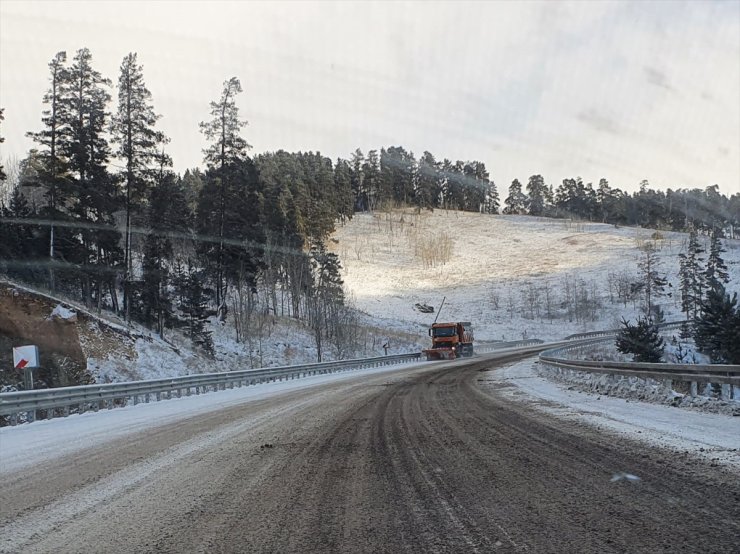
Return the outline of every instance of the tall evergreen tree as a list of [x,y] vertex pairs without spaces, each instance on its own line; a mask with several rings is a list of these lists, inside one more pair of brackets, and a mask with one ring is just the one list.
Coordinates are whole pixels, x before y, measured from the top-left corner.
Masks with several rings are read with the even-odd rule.
[[437,204],[440,191],[439,165],[433,154],[427,151],[419,158],[417,188],[415,195],[419,206],[425,208],[434,208]]
[[596,198],[597,212],[601,221],[605,223],[616,215],[615,211],[615,206],[617,202],[615,195],[615,191],[611,188],[607,179],[601,178],[596,192]]
[[[38,276],[34,259],[36,254],[38,227],[30,222],[26,224],[22,221],[37,217],[22,192],[21,187],[16,185],[11,194],[8,206],[0,205],[0,271],[14,277],[29,281],[33,281]],[[11,223],[3,223],[4,217],[13,220]]]
[[173,307],[173,299],[170,288],[171,281],[170,270],[174,256],[173,243],[189,233],[190,215],[182,183],[171,171],[161,171],[154,188],[150,189],[150,196],[148,204],[148,232],[145,239],[144,256],[142,264],[141,302],[140,315],[143,323],[163,335],[165,327],[172,326],[175,319]]
[[112,120],[112,141],[118,145],[117,155],[125,164],[122,175],[125,191],[125,212],[126,216],[124,258],[124,309],[127,320],[129,316],[128,288],[132,279],[132,219],[141,224],[143,217],[144,204],[153,183],[153,173],[156,161],[161,161],[160,148],[166,140],[164,134],[154,128],[159,117],[154,111],[151,101],[151,94],[144,82],[142,66],[138,63],[136,53],[130,53],[125,56],[121,65],[118,86],[118,109]]
[[368,153],[362,166],[363,182],[363,189],[367,195],[368,209],[371,211],[376,210],[380,201],[381,193],[380,159],[377,150],[370,150]]
[[319,242],[312,247],[311,254],[311,261],[313,269],[313,284],[309,298],[309,323],[314,333],[315,342],[317,349],[317,361],[321,362],[323,353],[323,339],[330,339],[336,331],[335,327],[339,323],[337,318],[338,308],[342,306],[344,301],[343,284],[341,277],[341,265],[337,255],[327,251],[323,242]]
[[641,277],[640,284],[642,288],[644,300],[643,308],[646,316],[652,320],[658,313],[657,307],[654,302],[656,298],[664,295],[667,282],[665,276],[661,271],[661,263],[655,247],[652,243],[646,243],[642,250],[642,256],[638,264]]
[[722,246],[716,227],[711,230],[710,244],[710,248],[705,271],[705,278],[709,287],[715,286],[716,282],[726,284],[730,281],[727,267],[721,255],[725,251]]
[[44,159],[44,171],[41,177],[41,184],[45,187],[48,203],[47,208],[43,214],[49,221],[49,288],[55,291],[54,265],[56,241],[56,222],[60,217],[59,205],[64,205],[66,198],[64,180],[67,170],[67,163],[60,151],[65,138],[69,134],[71,126],[69,97],[71,90],[70,74],[66,67],[67,53],[63,51],[57,53],[48,65],[50,86],[41,101],[49,107],[42,112],[43,131],[28,134],[28,136],[45,148],[42,152]]
[[548,192],[542,176],[538,174],[539,175],[533,175],[529,178],[527,186],[528,200],[529,215],[540,216],[544,215],[546,206],[546,200]]
[[387,149],[381,149],[380,162],[380,181],[382,189],[381,195],[384,201],[402,205],[409,205],[414,199],[414,171],[415,161],[413,153],[406,151],[402,146],[392,146]]
[[239,118],[239,112],[236,102],[236,96],[243,91],[238,78],[233,77],[224,83],[220,99],[210,103],[210,121],[200,123],[201,131],[212,144],[204,152],[206,164],[215,170],[218,181],[217,204],[216,211],[218,246],[215,257],[216,304],[221,306],[224,301],[225,291],[225,237],[227,197],[227,188],[232,184],[230,180],[234,177],[234,170],[228,170],[227,165],[235,169],[246,156],[246,150],[251,147],[240,135],[241,130],[248,122]]
[[500,204],[500,200],[496,185],[490,178],[490,175],[484,163],[479,161],[467,161],[463,166],[464,184],[465,182],[464,194],[465,200],[463,205],[464,209],[472,211],[477,211],[490,214],[497,214]]
[[350,161],[351,171],[351,186],[355,201],[354,209],[357,211],[367,211],[369,208],[368,195],[365,187],[363,170],[364,156],[362,151],[358,148],[352,153]]
[[336,205],[337,215],[342,222],[352,218],[355,203],[352,188],[352,172],[351,167],[348,161],[338,157],[334,170],[334,190]]
[[65,111],[69,117],[69,131],[67,139],[61,146],[64,154],[69,160],[71,170],[74,175],[71,187],[71,212],[79,226],[77,243],[70,254],[75,264],[82,269],[79,274],[85,303],[90,306],[94,295],[100,308],[104,284],[116,309],[117,297],[113,289],[115,278],[115,268],[119,266],[122,257],[119,245],[120,235],[114,228],[113,214],[119,209],[120,201],[115,181],[107,170],[110,154],[110,149],[106,136],[109,114],[106,107],[111,98],[107,90],[111,83],[92,67],[92,54],[84,47],[77,52],[69,69],[70,95],[64,99]]
[[578,177],[574,179],[564,179],[556,191],[555,196],[555,205],[560,216],[588,219],[592,216],[596,200],[595,194],[590,184],[584,185],[581,178]]
[[689,231],[689,236],[686,253],[679,254],[679,274],[682,311],[686,314],[686,319],[695,319],[698,317],[701,305],[705,280],[701,268],[701,264],[704,259],[700,256],[704,251],[699,244],[696,230],[692,226]]
[[509,188],[509,196],[506,198],[504,212],[506,214],[523,214],[526,210],[526,203],[527,199],[525,194],[522,191],[522,186],[518,179],[514,179]]
[[730,238],[736,239],[740,237],[740,192],[739,192],[732,195],[727,202],[728,224],[730,231]]
[[254,164],[249,158],[230,163],[223,168],[212,168],[206,171],[204,185],[199,198],[196,221],[197,249],[202,259],[206,274],[217,287],[220,282],[221,292],[216,294],[217,305],[222,314],[225,306],[228,283],[241,275],[252,287],[261,264],[261,258],[264,236],[260,217],[261,196],[259,190],[259,178]]
[[726,291],[722,283],[715,281],[713,286],[708,289],[706,296],[702,302],[702,313],[695,323],[694,334],[695,342],[700,351],[707,353],[710,357],[713,363],[740,364],[740,308],[737,304],[737,292],[731,297]]
[[214,356],[214,349],[212,333],[208,328],[208,318],[213,314],[208,308],[208,292],[203,286],[203,276],[192,266],[189,259],[186,270],[178,268],[178,274],[175,280],[177,287],[176,293],[179,299],[178,307],[183,316],[184,327],[188,336],[195,345],[199,347],[209,356]]
[[[6,181],[7,177],[6,173],[2,164],[0,164],[0,184],[4,183]],[[4,108],[0,108],[0,126],[4,120]],[[5,140],[4,137],[0,136],[0,144],[4,143]]]

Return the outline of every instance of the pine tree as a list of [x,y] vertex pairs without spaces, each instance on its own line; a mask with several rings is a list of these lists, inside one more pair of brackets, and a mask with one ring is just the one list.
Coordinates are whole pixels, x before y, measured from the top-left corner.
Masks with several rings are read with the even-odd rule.
[[48,65],[50,86],[41,101],[49,107],[42,112],[43,131],[26,134],[46,149],[42,151],[44,158],[44,171],[40,182],[46,189],[48,204],[42,215],[49,220],[49,286],[52,291],[56,288],[54,268],[57,238],[56,223],[61,217],[59,206],[63,206],[66,198],[65,187],[65,177],[69,167],[61,153],[61,147],[69,133],[71,123],[69,97],[71,90],[70,73],[65,66],[67,58],[66,52],[62,51],[57,53]]
[[216,302],[219,307],[225,300],[225,237],[227,198],[227,188],[232,184],[230,180],[233,176],[235,170],[227,170],[227,166],[237,167],[246,155],[246,150],[251,147],[240,135],[241,128],[247,124],[246,120],[240,120],[235,98],[243,90],[238,78],[233,77],[224,83],[220,101],[210,103],[212,120],[200,123],[201,132],[213,143],[204,151],[206,163],[216,172],[217,183],[216,224],[216,234],[218,241],[214,263],[216,291]]
[[[6,173],[2,164],[0,164],[0,184],[4,183],[6,181],[7,177]],[[4,120],[4,108],[0,108],[0,125]],[[5,140],[4,137],[0,136],[0,144],[4,143]]]
[[483,162],[477,161],[474,161],[465,163],[464,172],[469,179],[469,192],[465,195],[467,196],[466,209],[489,214],[497,214],[500,206],[500,199],[497,187],[494,181],[490,179],[490,175]]
[[352,191],[352,185],[351,168],[348,161],[338,158],[334,169],[334,194],[336,201],[337,216],[343,223],[347,220],[352,218],[355,203]]
[[264,231],[261,225],[261,196],[259,192],[259,177],[252,161],[248,158],[241,161],[230,163],[222,169],[210,168],[204,176],[204,185],[199,197],[196,218],[197,248],[205,273],[214,284],[221,286],[221,292],[216,294],[217,305],[223,314],[228,283],[241,275],[250,286],[254,286],[256,275],[261,265],[262,246],[264,242]]
[[309,324],[313,331],[317,352],[317,361],[321,362],[323,353],[323,338],[331,339],[336,331],[336,327],[339,323],[337,315],[344,302],[343,282],[341,278],[341,265],[337,255],[327,251],[323,242],[318,242],[311,250],[311,262],[313,269],[313,280],[311,293],[308,298],[309,312]]
[[716,227],[711,230],[710,249],[705,271],[704,275],[708,286],[712,287],[719,283],[727,284],[729,281],[729,275],[724,261],[720,255],[725,251],[722,247]]
[[100,308],[103,292],[103,284],[107,286],[114,310],[117,306],[117,297],[113,289],[116,271],[121,261],[120,234],[115,230],[113,216],[121,204],[115,181],[107,170],[110,154],[110,150],[106,137],[108,122],[107,104],[110,100],[110,95],[107,91],[111,81],[102,77],[92,66],[92,56],[88,48],[78,50],[69,69],[70,93],[64,100],[65,111],[69,118],[69,132],[62,146],[63,154],[69,159],[70,169],[74,175],[71,185],[71,214],[79,225],[76,242],[70,254],[80,269],[77,273],[82,285],[84,302],[90,307],[94,296]]
[[364,157],[363,152],[358,148],[352,153],[350,162],[351,170],[351,185],[352,191],[355,201],[354,209],[357,211],[365,211],[369,210],[368,194],[365,188],[363,169]]
[[145,240],[143,260],[142,264],[141,317],[143,323],[163,335],[165,327],[174,325],[173,300],[171,290],[170,264],[174,256],[173,243],[188,233],[189,223],[189,213],[182,183],[173,173],[163,171],[155,187],[151,190],[148,206],[148,233]]
[[408,205],[414,201],[414,184],[413,180],[415,161],[413,153],[407,152],[402,146],[392,146],[387,149],[381,149],[380,164],[381,201],[401,205]]
[[159,158],[159,149],[166,140],[164,134],[154,129],[158,117],[151,104],[151,94],[144,83],[142,66],[137,62],[137,54],[129,53],[121,64],[118,85],[118,109],[112,120],[112,128],[113,142],[119,146],[116,154],[125,164],[122,174],[125,191],[125,212],[126,216],[124,258],[124,310],[127,320],[129,316],[128,288],[132,279],[132,219],[138,223],[142,223],[144,203],[153,182],[154,165]]
[[699,350],[709,355],[713,363],[721,363],[736,364],[740,363],[740,308],[737,304],[737,292],[731,298],[722,283],[715,281],[714,285],[708,289],[706,296],[702,302],[702,313],[695,323],[694,336],[696,344]]
[[529,215],[540,216],[544,215],[547,202],[547,197],[548,193],[547,188],[541,175],[532,175],[529,179],[527,185]]
[[[33,212],[21,190],[21,186],[16,186],[11,194],[8,206],[0,206],[0,271],[16,278],[32,281],[36,275],[32,261],[35,256],[35,233],[37,226],[21,223],[22,220],[29,219],[35,216]],[[9,223],[4,222],[5,217],[13,221]]]
[[686,319],[696,319],[699,315],[705,282],[704,275],[701,269],[701,264],[704,259],[700,256],[704,251],[699,244],[696,230],[692,227],[689,232],[689,237],[686,253],[679,254],[679,273],[682,310],[686,315]]
[[439,165],[434,156],[426,150],[419,160],[418,169],[418,175],[416,195],[418,206],[424,208],[433,208],[437,206],[438,199],[440,191],[439,188]]
[[644,303],[643,307],[645,315],[651,319],[655,316],[657,306],[654,305],[654,300],[663,295],[667,285],[667,281],[664,275],[660,271],[661,264],[654,245],[648,242],[642,249],[643,255],[638,265],[641,275],[640,285],[644,295]]
[[363,184],[363,189],[367,197],[367,206],[370,211],[374,211],[378,206],[380,201],[381,193],[380,162],[377,150],[370,150],[362,166]]
[[616,215],[614,212],[614,207],[616,203],[614,192],[610,187],[609,183],[606,178],[601,178],[596,193],[596,199],[597,211],[600,215],[601,222],[605,223]]
[[503,213],[508,214],[523,214],[526,210],[526,203],[527,199],[525,194],[522,191],[521,183],[516,179],[514,179],[509,188],[509,195],[504,202],[506,206]]
[[215,354],[211,331],[207,327],[209,317],[214,314],[208,309],[208,291],[202,286],[202,276],[189,262],[186,270],[180,272],[175,281],[177,285],[176,293],[180,300],[178,307],[183,316],[186,333],[193,343],[211,357]]
[[644,363],[660,363],[664,350],[664,340],[659,334],[658,328],[647,318],[641,318],[638,318],[636,326],[631,325],[629,321],[622,319],[622,328],[619,333],[616,340],[616,347],[619,352],[626,354],[633,354],[633,362]]

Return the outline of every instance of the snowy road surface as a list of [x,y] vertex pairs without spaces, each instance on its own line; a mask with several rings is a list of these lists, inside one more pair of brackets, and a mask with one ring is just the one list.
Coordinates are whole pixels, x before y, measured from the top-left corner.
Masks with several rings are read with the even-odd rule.
[[[20,552],[642,552],[673,551],[735,552],[740,534],[740,480],[731,466],[715,466],[689,453],[685,457],[616,433],[544,412],[492,382],[490,368],[513,361],[511,353],[450,363],[429,364],[376,374],[358,374],[317,387],[297,388],[228,404],[218,411],[200,411],[185,419],[164,420],[149,429],[138,428],[82,449],[70,449],[55,457],[48,452],[31,464],[9,463],[3,467],[0,497],[0,552]],[[639,476],[640,481],[612,478],[627,474]]]

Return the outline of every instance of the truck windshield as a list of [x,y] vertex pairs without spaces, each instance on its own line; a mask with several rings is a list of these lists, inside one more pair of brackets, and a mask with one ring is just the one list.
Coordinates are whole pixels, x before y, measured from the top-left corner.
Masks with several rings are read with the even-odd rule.
[[433,337],[451,337],[455,335],[455,327],[443,327],[441,328],[433,328]]

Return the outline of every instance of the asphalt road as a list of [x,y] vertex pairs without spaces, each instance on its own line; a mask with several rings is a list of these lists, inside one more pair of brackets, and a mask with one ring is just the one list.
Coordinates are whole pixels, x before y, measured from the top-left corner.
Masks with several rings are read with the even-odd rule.
[[[513,359],[474,359],[346,380],[245,404],[172,424],[3,477],[0,492],[0,552],[210,552],[370,552],[737,552],[740,544],[740,482],[737,475],[688,456],[678,456],[537,411],[530,405],[496,393],[506,383],[482,383],[496,375],[489,369]],[[641,481],[611,480],[619,471],[639,475]]]

